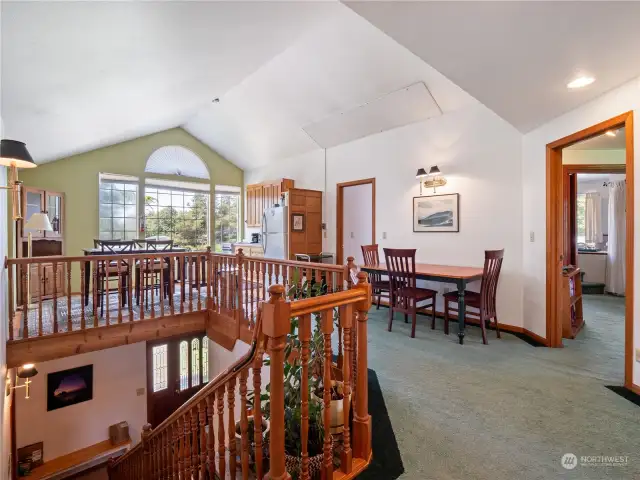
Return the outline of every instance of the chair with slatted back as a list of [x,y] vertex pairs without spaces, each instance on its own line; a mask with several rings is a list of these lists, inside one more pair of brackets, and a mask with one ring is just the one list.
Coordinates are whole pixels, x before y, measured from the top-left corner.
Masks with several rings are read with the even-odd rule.
[[[93,239],[93,244],[95,249],[101,248],[101,242],[104,240],[100,239]],[[111,241],[121,241],[121,239],[111,239]]]
[[[500,333],[496,309],[496,294],[499,277],[504,254],[504,249],[501,250],[485,251],[485,260],[480,292],[465,291],[465,309],[466,313],[465,317],[479,319],[482,330],[483,343],[488,345],[486,333],[486,323],[494,318],[497,338],[500,338]],[[458,295],[458,291],[453,291],[444,295],[445,305],[445,333],[448,333],[448,324],[450,311],[458,312],[457,309],[451,308],[451,304],[457,303]],[[479,311],[468,311],[469,307]]]
[[[380,309],[380,300],[383,295],[389,300],[389,280],[378,272],[371,272],[369,275],[369,279],[372,286],[372,300],[375,300],[377,294],[377,309]],[[379,255],[379,248],[377,244],[371,245],[362,245],[361,247],[365,266],[374,266],[380,264]]]
[[[98,262],[98,268],[96,277],[98,284],[96,288],[99,298],[101,317],[104,311],[105,295],[107,288],[107,284],[113,280],[118,280],[120,288],[120,292],[116,286],[113,290],[109,289],[109,293],[120,293],[123,307],[127,301],[131,302],[128,286],[130,261],[125,259],[111,259]],[[133,249],[133,241],[109,240],[100,240],[97,244],[101,251],[108,255],[119,255],[132,253]],[[107,297],[106,302],[110,301]]]
[[[412,315],[412,325],[411,338],[415,338],[418,302],[429,301],[432,308],[432,320],[435,319],[435,305],[437,292],[434,290],[417,287],[416,282],[415,257],[416,249],[392,249],[384,248],[389,279],[389,321],[388,330],[391,331],[394,311],[402,312],[405,316],[405,324],[408,320],[408,314]],[[430,305],[425,303],[420,308]]]
[[143,250],[147,248],[146,246],[147,244],[147,240],[143,238],[144,239],[133,239],[134,245],[134,249],[138,249]]
[[[163,282],[162,289],[164,298],[168,297],[172,302],[172,285],[170,285],[169,264],[169,257],[162,258],[146,259],[142,265],[138,261],[136,265],[136,276],[137,280],[136,293],[137,304],[139,305],[141,292],[148,293],[149,288],[152,288],[159,293],[160,289],[160,272],[163,271]],[[145,239],[146,249],[150,252],[170,252],[173,248],[173,240],[159,240]],[[146,297],[146,304],[148,304],[148,294]]]

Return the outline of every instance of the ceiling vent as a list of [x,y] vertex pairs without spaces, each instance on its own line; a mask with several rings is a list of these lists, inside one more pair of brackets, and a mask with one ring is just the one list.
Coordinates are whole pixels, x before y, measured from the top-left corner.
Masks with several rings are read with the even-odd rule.
[[424,83],[419,82],[383,96],[364,104],[343,112],[329,116],[320,121],[304,126],[303,130],[322,148],[329,148],[374,134],[422,121],[441,115],[442,111]]

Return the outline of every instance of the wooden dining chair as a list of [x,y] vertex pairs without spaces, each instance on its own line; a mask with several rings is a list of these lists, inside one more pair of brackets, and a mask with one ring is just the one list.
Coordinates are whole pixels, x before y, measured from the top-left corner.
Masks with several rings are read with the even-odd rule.
[[[102,316],[104,309],[106,288],[108,283],[113,280],[119,280],[120,292],[117,287],[113,290],[109,289],[109,293],[115,292],[120,294],[122,305],[126,305],[126,301],[131,301],[128,288],[130,261],[128,260],[107,259],[103,261],[99,261],[96,278],[98,283],[96,289],[99,296],[100,310],[100,315]],[[129,241],[113,240],[100,240],[98,244],[98,248],[107,255],[119,255],[132,253],[133,247],[133,242]],[[110,300],[106,297],[106,303]]]
[[415,337],[418,302],[430,301],[432,308],[432,319],[435,319],[435,306],[437,291],[424,288],[417,288],[416,283],[415,258],[416,249],[392,249],[384,248],[389,279],[389,320],[388,331],[392,330],[393,313],[397,311],[405,314],[405,324],[408,320],[408,314],[412,315],[412,325],[411,338]]
[[[375,300],[377,294],[377,308],[379,311],[381,296],[384,296],[389,300],[389,282],[387,278],[383,278],[383,275],[378,272],[371,272],[369,275],[369,279],[372,286],[372,300]],[[365,266],[372,266],[380,264],[379,255],[379,248],[377,244],[373,244],[371,245],[362,245],[361,248]]]
[[[486,333],[486,323],[494,318],[497,338],[500,338],[500,333],[496,309],[496,298],[497,286],[504,254],[504,249],[500,250],[485,251],[485,260],[480,292],[474,292],[465,290],[465,321],[467,317],[479,319],[482,331],[483,344],[488,344]],[[452,291],[444,295],[445,307],[445,333],[448,334],[448,324],[450,311],[458,312],[458,310],[451,307],[453,303],[457,304],[458,296],[458,291]],[[479,311],[477,312],[468,310],[469,307]]]
[[[148,305],[148,291],[152,288],[159,293],[162,288],[163,296],[161,300],[168,297],[172,303],[172,285],[170,285],[169,262],[168,258],[155,258],[153,259],[144,259],[142,263],[139,260],[136,265],[136,273],[137,283],[136,290],[137,304],[140,305],[140,298],[141,294],[145,294],[145,305]],[[145,239],[146,249],[150,252],[170,252],[173,248],[173,240],[155,240]],[[160,272],[163,271],[163,285],[160,285]]]

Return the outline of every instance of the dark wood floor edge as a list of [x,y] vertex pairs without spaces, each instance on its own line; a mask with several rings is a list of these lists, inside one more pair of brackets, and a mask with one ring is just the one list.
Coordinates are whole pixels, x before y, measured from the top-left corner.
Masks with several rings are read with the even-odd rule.
[[640,406],[640,394],[639,394],[628,388],[623,386],[614,386],[606,385],[606,387],[615,393],[635,404],[636,406]]
[[[525,328],[506,324],[500,324],[500,331],[511,334],[524,341],[534,347],[548,347],[548,340]],[[431,316],[431,309],[427,307],[428,308],[419,308],[417,312],[422,316]],[[479,321],[472,319],[468,319],[465,324],[467,326],[480,327]],[[451,313],[449,316],[451,321],[457,322],[458,318],[456,313]],[[444,313],[436,310],[436,317],[443,319],[444,317]],[[382,300],[380,304],[381,307],[388,308],[388,304]],[[487,328],[490,330],[495,330],[492,324]],[[376,304],[373,304],[372,307],[373,309]]]

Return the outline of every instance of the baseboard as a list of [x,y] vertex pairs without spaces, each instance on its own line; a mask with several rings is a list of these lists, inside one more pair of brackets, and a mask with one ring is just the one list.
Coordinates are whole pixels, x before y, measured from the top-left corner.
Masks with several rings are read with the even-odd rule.
[[[510,324],[500,324],[500,331],[509,333],[514,335],[533,346],[538,347],[548,347],[548,340],[522,327],[509,325]],[[417,309],[417,314],[431,316],[432,314],[432,307],[426,307]],[[472,326],[480,327],[480,323],[477,319],[467,318],[464,324]],[[451,321],[458,321],[457,313],[450,313],[449,317]],[[440,318],[444,318],[444,312],[436,310],[436,316]],[[381,300],[380,305],[388,308],[388,300]],[[492,325],[487,328],[490,330],[496,330]],[[377,304],[375,302],[372,306]]]
[[638,386],[634,384],[633,384],[629,387],[628,387],[632,392],[638,395],[640,395],[640,386]]
[[619,386],[605,386],[610,390],[628,400],[638,406],[640,406],[640,393],[638,393],[640,390],[636,387],[633,386],[630,388]]

